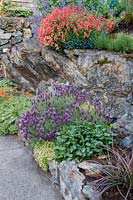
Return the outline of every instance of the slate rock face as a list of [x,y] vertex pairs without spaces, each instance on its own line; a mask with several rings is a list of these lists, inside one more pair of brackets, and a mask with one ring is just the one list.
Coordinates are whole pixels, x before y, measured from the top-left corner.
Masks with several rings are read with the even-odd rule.
[[33,38],[24,41],[24,42],[14,46],[11,51],[3,55],[3,63],[7,66],[6,70],[9,78],[20,84],[22,88],[31,88],[31,90],[35,90],[42,79],[45,83],[46,87],[56,83],[73,84],[83,87],[87,88],[93,95],[98,95],[107,107],[110,113],[121,133],[128,135],[132,133],[133,115],[133,81],[133,59],[127,60],[123,54],[118,54],[104,51],[88,50],[83,50],[65,51],[65,55],[60,55],[60,54],[43,47]]
[[[58,185],[60,189],[62,195],[65,200],[101,200],[101,196],[99,191],[97,191],[93,184],[90,181],[90,184],[87,180],[87,176],[93,177],[97,177],[97,172],[100,176],[101,172],[101,168],[102,166],[92,163],[86,161],[78,164],[74,161],[64,161],[59,164],[58,164],[54,161],[52,161],[49,166],[49,169],[52,176],[52,180],[53,184],[56,184],[58,181]],[[55,180],[58,180],[58,179],[60,180],[55,182]],[[82,168],[82,172],[80,171]],[[93,170],[93,175],[92,173]],[[84,174],[83,172],[84,170]]]

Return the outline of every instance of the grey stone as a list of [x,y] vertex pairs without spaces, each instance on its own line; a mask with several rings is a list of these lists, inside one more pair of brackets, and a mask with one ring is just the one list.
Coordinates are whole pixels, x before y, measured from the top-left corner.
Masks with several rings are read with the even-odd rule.
[[58,176],[60,176],[59,172],[59,168],[57,162],[54,160],[50,162],[49,165],[49,169],[51,176],[52,174],[52,179],[51,179],[53,184],[55,184],[59,186],[60,184],[60,177]]
[[120,145],[124,148],[132,148],[133,146],[133,135],[129,136],[128,136],[123,139],[122,140],[120,143]]
[[0,51],[4,52],[4,53],[9,51],[11,47],[11,44],[7,44],[9,43],[5,44],[1,46],[0,47]]
[[20,36],[15,37],[15,36],[11,38],[11,43],[12,45],[22,42],[23,38]]
[[82,193],[84,194],[85,198],[89,199],[90,200],[101,200],[102,199],[100,193],[101,192],[96,191],[96,189],[91,185],[85,185],[83,188]]
[[3,34],[4,32],[4,30],[2,29],[0,29],[0,34]]
[[17,37],[22,37],[23,33],[22,35],[22,32],[18,31],[16,31],[12,33],[12,36]]
[[32,32],[30,28],[24,28],[23,31],[24,38],[27,39],[32,37]]
[[31,27],[30,26],[30,21],[28,20],[27,19],[24,23],[24,27],[27,28]]
[[83,182],[85,179],[84,175],[78,171],[77,165],[75,161],[70,161],[72,162],[67,161],[63,161],[59,166],[60,177],[60,181],[61,193],[65,200],[85,200],[85,199],[81,192],[83,184]]
[[23,143],[19,142],[17,138],[13,136],[14,137],[8,136],[10,137],[0,137],[0,191],[0,200],[54,200],[61,200],[62,198],[58,190],[55,189],[49,179],[50,178],[48,174],[41,171],[37,166],[30,151],[29,152],[28,148],[23,146]]
[[5,40],[9,40],[11,38],[12,34],[10,33],[0,33],[0,39]]
[[103,167],[102,165],[96,163],[92,163],[88,161],[84,161],[84,162],[78,164],[78,168],[79,168],[85,171],[85,175],[93,176],[96,177],[100,175]]
[[0,46],[7,44],[9,41],[7,40],[0,39]]

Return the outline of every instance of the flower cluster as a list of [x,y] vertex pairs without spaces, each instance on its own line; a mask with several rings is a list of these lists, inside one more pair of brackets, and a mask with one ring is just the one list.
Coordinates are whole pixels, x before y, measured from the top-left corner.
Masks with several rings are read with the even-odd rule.
[[39,41],[45,45],[46,46],[53,47],[57,50],[65,47],[65,43],[71,40],[75,39],[84,40],[92,36],[101,31],[109,32],[113,29],[114,25],[114,22],[110,20],[103,18],[101,18],[95,15],[91,15],[90,13],[87,13],[85,7],[79,7],[73,4],[72,6],[69,6],[62,9],[56,8],[54,9],[52,13],[47,15],[46,17],[42,19],[41,24],[38,31],[39,35]]
[[3,88],[0,88],[0,97],[10,98],[9,97],[9,95],[3,91]]
[[32,97],[32,94],[30,92],[26,92],[22,93],[18,90],[18,87],[4,86],[6,87],[0,87],[0,97],[11,98],[12,97],[23,96],[27,96]]
[[20,133],[27,139],[30,140],[33,138],[37,138],[37,140],[45,140],[52,141],[56,139],[57,133],[61,131],[62,127],[65,125],[70,124],[75,121],[81,122],[85,120],[97,122],[95,121],[100,120],[109,122],[109,114],[105,112],[105,108],[104,110],[103,105],[100,101],[99,98],[91,99],[87,91],[78,88],[74,86],[67,86],[61,87],[63,86],[55,85],[52,92],[47,91],[45,92],[40,91],[37,97],[32,100],[32,108],[22,116],[19,122]]

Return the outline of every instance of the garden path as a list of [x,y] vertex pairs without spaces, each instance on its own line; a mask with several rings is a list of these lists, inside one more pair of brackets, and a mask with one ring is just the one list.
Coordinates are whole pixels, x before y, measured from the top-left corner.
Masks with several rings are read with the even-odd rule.
[[18,141],[17,137],[13,136],[8,136],[2,137],[1,135],[0,140],[0,200],[61,200],[60,194],[58,192],[52,185],[49,179],[49,175],[47,173],[43,173],[36,165],[31,153],[27,148],[27,147],[22,146],[24,145]]

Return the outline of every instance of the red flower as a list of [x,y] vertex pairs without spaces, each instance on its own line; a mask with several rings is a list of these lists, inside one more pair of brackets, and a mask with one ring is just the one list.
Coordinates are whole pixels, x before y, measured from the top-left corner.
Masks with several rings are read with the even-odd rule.
[[56,8],[54,9],[52,13],[48,15],[43,19],[42,18],[41,24],[39,30],[39,41],[46,46],[51,46],[55,47],[56,50],[60,48],[65,42],[70,40],[73,38],[79,38],[79,37],[83,39],[85,38],[89,38],[92,33],[96,31],[99,31],[104,30],[105,32],[109,32],[113,29],[114,25],[114,22],[104,18],[99,18],[98,16],[87,13],[85,8],[79,8],[73,4],[73,5],[62,9]]

